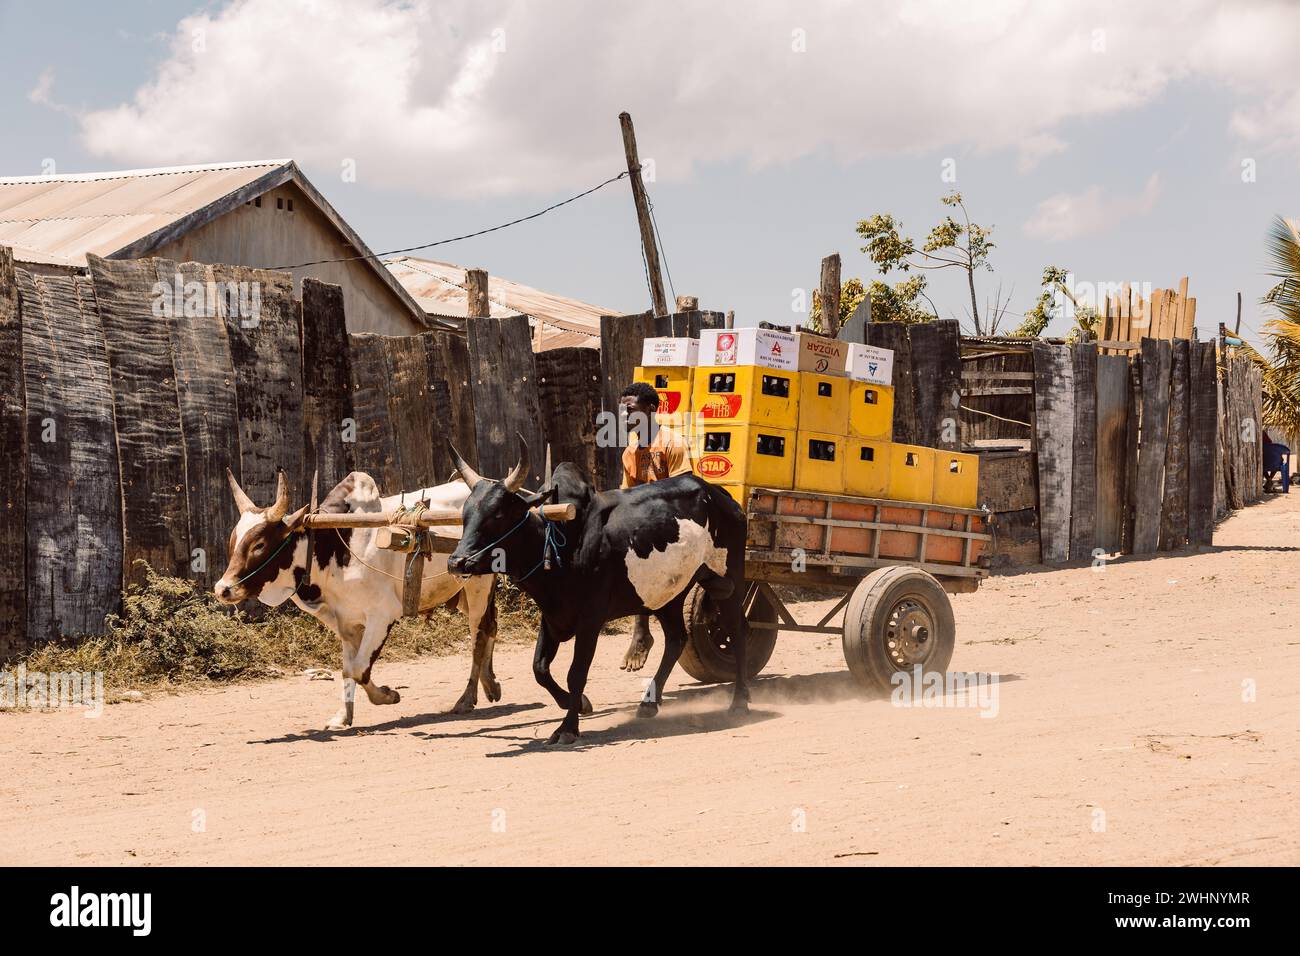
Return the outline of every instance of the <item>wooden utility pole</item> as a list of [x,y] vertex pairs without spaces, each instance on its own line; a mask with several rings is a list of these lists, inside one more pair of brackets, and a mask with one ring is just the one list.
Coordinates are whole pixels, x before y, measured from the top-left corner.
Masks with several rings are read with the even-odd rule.
[[466,274],[466,287],[468,298],[468,308],[467,315],[471,318],[490,316],[490,302],[488,298],[488,274],[485,270],[477,269],[469,269]]
[[841,256],[837,253],[823,258],[821,265],[820,298],[823,320],[823,331],[832,336],[837,334],[839,327],[841,292]]
[[680,295],[676,297],[675,312],[684,312],[699,310],[699,301],[697,296]]
[[642,177],[633,124],[629,113],[623,112],[619,116],[626,159],[635,205],[640,233],[651,289],[653,311],[655,315],[669,315],[662,280],[658,252],[649,208],[649,204]]

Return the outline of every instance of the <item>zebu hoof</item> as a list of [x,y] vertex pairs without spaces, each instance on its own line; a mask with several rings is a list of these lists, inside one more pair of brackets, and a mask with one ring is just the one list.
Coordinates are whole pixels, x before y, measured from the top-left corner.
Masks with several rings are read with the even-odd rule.
[[502,694],[500,682],[495,680],[489,680],[484,689],[489,702],[495,703],[501,700]]
[[643,701],[637,708],[636,715],[639,718],[652,718],[658,715],[659,705],[655,703]]
[[588,697],[583,693],[579,711],[582,716],[590,715],[594,709]]
[[546,743],[547,746],[569,746],[577,742],[578,738],[578,733],[565,730],[562,728],[558,728],[548,739]]
[[460,715],[468,714],[476,708],[476,700],[463,697],[456,702],[450,712],[453,714]]
[[749,714],[749,704],[748,700],[742,699],[732,701],[728,713],[734,716],[742,716]]
[[381,699],[373,701],[376,705],[390,705],[399,703],[401,699],[400,693],[386,686],[379,688]]
[[331,731],[341,731],[349,729],[352,723],[351,718],[340,712],[332,717],[326,725],[324,730]]

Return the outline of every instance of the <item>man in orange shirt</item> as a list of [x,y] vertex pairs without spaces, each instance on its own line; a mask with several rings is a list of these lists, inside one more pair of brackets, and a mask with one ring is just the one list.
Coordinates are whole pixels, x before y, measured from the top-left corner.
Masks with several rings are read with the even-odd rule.
[[[623,390],[620,403],[627,427],[628,444],[622,455],[622,489],[692,472],[692,461],[688,440],[674,429],[658,423],[659,395],[650,384],[635,381]],[[638,615],[633,635],[622,665],[623,670],[636,671],[642,667],[654,642],[650,631],[648,615]]]

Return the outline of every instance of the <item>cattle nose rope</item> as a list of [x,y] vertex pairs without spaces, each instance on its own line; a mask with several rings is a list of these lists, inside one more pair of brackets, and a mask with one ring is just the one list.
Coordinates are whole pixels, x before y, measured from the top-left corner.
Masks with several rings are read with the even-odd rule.
[[543,566],[548,570],[552,570],[552,555],[554,559],[554,567],[562,567],[562,558],[559,549],[567,544],[567,539],[559,529],[558,524],[542,517],[545,526],[542,559],[526,574],[518,578],[519,582],[525,580]]

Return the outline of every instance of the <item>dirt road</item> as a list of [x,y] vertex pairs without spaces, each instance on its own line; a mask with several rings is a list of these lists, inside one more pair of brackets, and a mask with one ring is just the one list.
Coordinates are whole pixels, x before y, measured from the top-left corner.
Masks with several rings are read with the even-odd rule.
[[659,719],[634,719],[642,681],[616,669],[627,639],[604,638],[588,690],[597,709],[573,750],[542,747],[560,715],[532,680],[529,647],[503,646],[497,659],[505,700],[463,718],[445,714],[461,690],[467,662],[445,657],[378,666],[379,679],[402,690],[402,703],[388,709],[357,702],[358,728],[340,736],[315,732],[336,706],[338,683],[291,679],[110,706],[98,720],[69,712],[0,714],[0,863],[13,864],[333,863],[572,864],[737,863],[861,864],[1300,863],[1300,632],[1300,493],[1240,512],[1218,530],[1214,551],[994,578],[977,594],[954,598],[959,633],[953,668],[1000,674],[995,708],[905,708],[862,697],[848,679],[837,640],[784,635],[754,693],[753,714],[743,723],[726,718],[726,689],[699,687],[678,671]]

